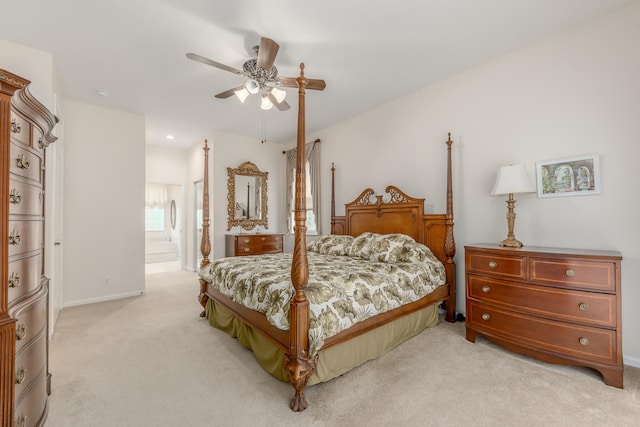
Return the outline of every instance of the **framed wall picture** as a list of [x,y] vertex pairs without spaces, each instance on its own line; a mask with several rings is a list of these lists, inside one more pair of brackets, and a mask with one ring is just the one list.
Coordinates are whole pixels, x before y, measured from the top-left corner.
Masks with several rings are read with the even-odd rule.
[[549,197],[576,196],[598,194],[600,193],[600,179],[599,156],[596,154],[577,156],[536,162],[536,167],[537,187],[538,197]]

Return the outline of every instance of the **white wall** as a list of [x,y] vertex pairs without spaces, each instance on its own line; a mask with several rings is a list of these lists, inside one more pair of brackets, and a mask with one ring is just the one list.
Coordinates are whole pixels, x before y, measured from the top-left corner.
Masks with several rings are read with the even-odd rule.
[[[458,274],[458,311],[464,311],[464,245],[480,242],[498,242],[506,237],[506,198],[489,196],[499,167],[511,163],[525,163],[533,180],[535,161],[597,152],[601,158],[602,195],[540,199],[534,194],[517,196],[515,235],[527,245],[620,250],[624,258],[622,265],[623,335],[625,363],[640,366],[640,336],[637,332],[640,316],[634,305],[640,298],[640,259],[638,218],[640,214],[633,177],[640,154],[640,56],[638,52],[640,41],[640,2],[634,2],[627,7],[446,80],[313,135],[322,139],[323,170],[330,171],[331,161],[336,163],[336,193],[337,215],[343,214],[343,204],[351,201],[367,186],[382,194],[387,184],[396,185],[410,195],[427,198],[427,212],[443,212],[445,208],[445,141],[449,130],[454,140],[454,196]],[[330,200],[330,172],[323,177],[323,199]],[[323,227],[329,227],[329,206],[325,204]]]
[[144,201],[145,179],[145,124],[143,115],[109,109],[65,99],[62,104],[65,115],[65,133],[64,220],[65,224],[64,257],[64,272],[65,276],[64,299],[65,306],[101,301],[131,295],[138,295],[144,292]]
[[51,111],[54,111],[53,106],[54,93],[57,88],[57,84],[54,66],[53,57],[51,53],[42,51],[10,42],[0,39],[0,68],[4,69],[33,82],[29,87],[30,92],[44,105]]

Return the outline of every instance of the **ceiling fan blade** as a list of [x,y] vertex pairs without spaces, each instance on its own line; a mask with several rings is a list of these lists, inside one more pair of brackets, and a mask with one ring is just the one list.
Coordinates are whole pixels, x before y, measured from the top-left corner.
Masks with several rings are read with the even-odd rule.
[[298,86],[297,81],[295,78],[278,76],[278,78],[281,82],[281,86],[286,87],[297,88]]
[[259,68],[261,68],[268,72],[270,71],[272,67],[279,49],[279,45],[271,39],[265,37],[261,37],[260,46],[258,51],[257,66]]
[[[305,89],[320,90],[324,90],[326,86],[325,80],[312,79],[308,79],[308,82]],[[281,82],[281,86],[286,87],[298,88],[297,80],[295,78],[287,77],[278,77]]]
[[189,59],[208,65],[236,74],[242,74],[242,71],[233,67],[228,66],[196,54],[192,53],[187,53],[186,55]]
[[229,89],[220,93],[216,94],[215,97],[221,99],[225,99],[235,94],[236,91],[240,90],[245,87],[244,84],[239,86]]
[[307,84],[306,87],[307,89],[320,90],[324,90],[326,86],[326,84],[324,80],[314,79],[309,79]]
[[283,111],[290,109],[290,105],[284,100],[282,102],[278,103],[277,99],[275,97],[272,93],[269,93],[268,97],[271,102],[275,105],[278,110]]

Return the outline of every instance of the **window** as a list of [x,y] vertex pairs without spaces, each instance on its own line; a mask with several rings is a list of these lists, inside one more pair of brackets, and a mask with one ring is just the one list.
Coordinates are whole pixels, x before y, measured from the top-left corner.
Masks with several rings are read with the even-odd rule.
[[[307,235],[317,235],[316,221],[313,206],[314,206],[313,199],[311,192],[310,173],[306,173],[306,180],[305,188],[306,192],[306,219]],[[291,209],[290,214],[290,232],[294,232],[295,220],[294,216],[295,204],[295,191],[292,191],[292,198],[290,202]],[[293,179],[292,188],[295,189],[295,181],[296,177],[295,168],[293,170]],[[309,162],[307,162],[305,167],[307,172],[309,171]]]
[[145,231],[164,231],[165,227],[165,209],[162,207],[145,207]]
[[[322,234],[321,227],[322,220],[321,220],[320,159],[319,139],[305,145],[306,165],[306,181],[305,185],[306,193],[306,207],[307,211],[306,220],[307,234],[316,235]],[[294,148],[285,152],[286,156],[286,169],[285,173],[286,189],[286,207],[285,212],[288,212],[286,228],[289,232],[293,232],[294,225],[295,195],[295,176],[297,155],[297,149]]]

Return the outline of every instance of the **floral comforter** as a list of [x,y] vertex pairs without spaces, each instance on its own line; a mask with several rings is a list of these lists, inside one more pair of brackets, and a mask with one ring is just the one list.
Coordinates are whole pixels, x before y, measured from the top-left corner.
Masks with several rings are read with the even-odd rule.
[[[445,271],[443,266],[426,246],[419,244],[409,237],[401,234],[387,235],[366,233],[355,238],[348,236],[322,236],[308,246],[309,278],[305,293],[310,303],[310,350],[313,355],[320,349],[326,339],[368,318],[420,299],[445,283]],[[202,269],[199,274],[201,279],[212,284],[221,292],[235,302],[264,314],[269,322],[280,329],[289,330],[289,304],[294,292],[290,277],[292,253],[237,257],[218,259]]]

